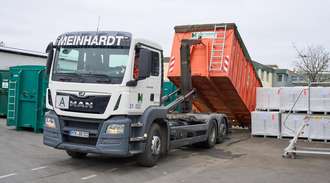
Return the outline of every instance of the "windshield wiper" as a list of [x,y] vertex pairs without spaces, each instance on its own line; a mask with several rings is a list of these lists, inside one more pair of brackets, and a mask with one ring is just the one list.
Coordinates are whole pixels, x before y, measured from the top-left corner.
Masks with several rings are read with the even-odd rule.
[[73,78],[66,77],[62,77],[57,80],[62,81],[71,81],[72,79]]
[[109,76],[105,74],[94,74],[92,75],[100,78],[96,80],[96,82],[101,83],[111,83],[112,80],[111,80],[110,76]]
[[72,81],[73,79],[73,77],[71,76],[73,76],[79,79],[81,83],[82,82],[84,81],[83,79],[79,74],[75,73],[55,73],[55,75],[57,75],[59,77],[58,80],[63,81]]
[[95,82],[100,83],[111,83],[112,80],[110,76],[106,74],[90,73],[80,73],[81,75],[85,75],[92,76],[98,78]]

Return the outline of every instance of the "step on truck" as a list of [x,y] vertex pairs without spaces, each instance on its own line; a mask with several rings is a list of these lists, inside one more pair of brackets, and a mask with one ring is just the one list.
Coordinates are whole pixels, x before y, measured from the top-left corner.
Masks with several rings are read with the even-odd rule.
[[[124,157],[137,156],[137,163],[143,166],[154,166],[162,155],[166,155],[171,149],[189,145],[196,145],[211,148],[217,143],[223,141],[228,131],[228,122],[225,114],[217,113],[194,113],[192,102],[197,92],[191,82],[190,51],[192,45],[200,45],[202,40],[194,39],[182,40],[180,49],[181,87],[166,96],[162,96],[163,76],[163,52],[161,47],[157,44],[147,40],[134,38],[132,34],[127,32],[105,31],[98,32],[71,32],[60,35],[55,42],[48,45],[46,51],[48,53],[47,68],[49,75],[49,86],[47,90],[46,104],[48,111],[45,116],[45,123],[43,139],[44,144],[55,148],[64,150],[73,158],[83,158],[89,153],[94,153],[117,157]],[[165,106],[164,102],[173,95],[177,95],[176,99]]]

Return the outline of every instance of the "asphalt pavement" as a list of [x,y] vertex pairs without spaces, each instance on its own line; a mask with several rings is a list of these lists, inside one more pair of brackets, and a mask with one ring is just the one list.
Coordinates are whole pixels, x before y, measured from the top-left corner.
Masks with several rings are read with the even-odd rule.
[[[330,156],[301,155],[294,159],[283,159],[281,156],[283,150],[288,144],[288,139],[281,140],[274,138],[251,138],[247,130],[235,130],[226,142],[218,145],[214,149],[183,148],[174,150],[166,157],[161,160],[157,166],[150,168],[140,167],[136,165],[134,158],[114,158],[95,155],[90,155],[85,159],[79,160],[71,159],[64,151],[53,149],[42,144],[42,134],[36,134],[32,132],[9,129],[5,124],[5,119],[0,119],[0,183],[7,182],[41,183],[46,182],[52,183],[67,182],[78,183],[91,182],[95,183],[99,182],[124,183],[155,182],[159,183],[178,182],[180,183],[185,182],[199,183],[204,182],[221,182],[235,183],[239,182],[250,183],[280,183],[294,182],[305,183],[309,183],[313,182],[322,183],[329,183],[330,179],[329,175],[330,169]],[[313,142],[311,146],[330,147],[330,143]]]

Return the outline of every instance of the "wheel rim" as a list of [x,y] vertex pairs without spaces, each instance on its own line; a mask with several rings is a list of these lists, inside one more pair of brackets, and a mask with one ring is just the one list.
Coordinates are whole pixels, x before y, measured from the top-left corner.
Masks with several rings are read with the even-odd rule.
[[160,153],[161,145],[161,141],[159,136],[153,136],[152,138],[151,147],[151,151],[153,155],[159,155]]
[[226,124],[222,123],[220,125],[220,132],[221,136],[225,136],[226,134],[225,125]]
[[211,131],[210,138],[210,140],[213,144],[215,141],[216,137],[215,128],[213,127]]

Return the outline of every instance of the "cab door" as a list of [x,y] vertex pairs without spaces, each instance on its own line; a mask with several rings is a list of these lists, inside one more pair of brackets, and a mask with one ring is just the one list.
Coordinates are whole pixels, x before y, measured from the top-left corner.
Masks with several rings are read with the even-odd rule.
[[130,99],[130,109],[141,114],[150,106],[159,106],[161,102],[161,87],[162,79],[161,54],[161,50],[158,50],[151,47],[145,46],[140,45],[135,47],[134,61],[133,70],[133,78],[137,81],[137,85],[131,89],[131,93],[132,95]]

